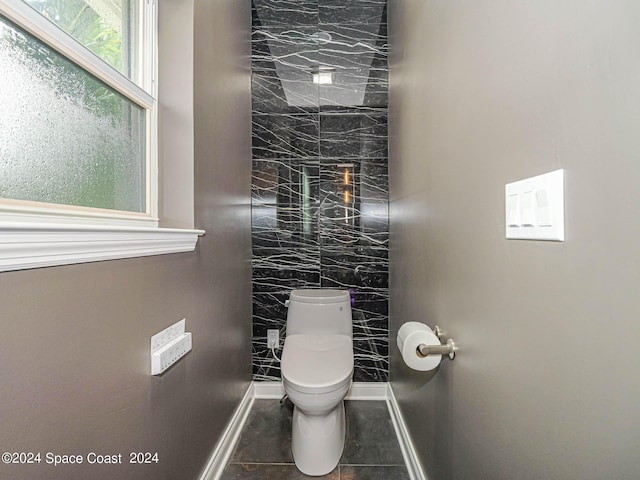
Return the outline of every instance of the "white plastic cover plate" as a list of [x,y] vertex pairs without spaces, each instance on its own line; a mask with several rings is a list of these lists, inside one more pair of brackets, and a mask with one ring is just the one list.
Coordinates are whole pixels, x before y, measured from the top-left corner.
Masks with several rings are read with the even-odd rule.
[[505,188],[505,207],[506,239],[519,239],[565,241],[564,222],[564,170],[560,169],[546,174],[507,184]]

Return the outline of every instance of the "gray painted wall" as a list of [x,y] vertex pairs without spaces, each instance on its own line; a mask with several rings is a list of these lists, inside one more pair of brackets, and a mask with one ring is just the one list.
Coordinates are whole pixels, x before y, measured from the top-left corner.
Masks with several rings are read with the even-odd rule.
[[[442,326],[462,347],[455,362],[443,361],[436,376],[409,371],[393,348],[389,376],[426,471],[432,480],[591,479],[636,479],[640,474],[640,364],[636,350],[640,340],[640,257],[639,253],[640,161],[640,3],[632,1],[544,1],[398,0],[390,2],[391,68],[391,331],[394,336],[403,321],[415,320]],[[566,169],[566,241],[562,243],[504,240],[504,184],[560,168]]]
[[[0,347],[0,451],[51,452],[61,454],[122,453],[126,462],[128,452],[158,452],[159,462],[151,465],[91,466],[86,464],[55,468],[46,464],[23,466],[0,464],[0,478],[23,479],[196,479],[251,379],[250,148],[249,2],[195,0],[195,22],[195,227],[207,230],[194,252],[0,274],[0,297],[2,329]],[[149,336],[184,317],[193,336],[193,351],[162,377],[150,377]]]

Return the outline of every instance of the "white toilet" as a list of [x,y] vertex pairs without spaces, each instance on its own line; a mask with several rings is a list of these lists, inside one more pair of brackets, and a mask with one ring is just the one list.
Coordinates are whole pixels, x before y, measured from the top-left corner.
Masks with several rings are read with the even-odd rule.
[[292,433],[292,452],[296,466],[304,474],[314,476],[326,475],[336,467],[342,454],[345,438],[344,398],[351,385],[354,364],[352,338],[353,334],[350,296],[347,290],[315,289],[293,290],[290,295],[287,317],[287,330],[282,355],[281,372],[285,391],[294,405]]

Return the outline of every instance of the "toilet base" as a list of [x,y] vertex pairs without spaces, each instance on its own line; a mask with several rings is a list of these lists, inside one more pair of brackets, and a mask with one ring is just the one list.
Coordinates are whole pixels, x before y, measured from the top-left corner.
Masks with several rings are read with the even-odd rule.
[[327,413],[320,415],[311,415],[304,412],[294,405],[292,433],[292,452],[296,466],[302,473],[312,476],[320,476],[328,474],[335,469],[343,452],[345,441],[345,424],[344,401],[340,401],[337,406]]

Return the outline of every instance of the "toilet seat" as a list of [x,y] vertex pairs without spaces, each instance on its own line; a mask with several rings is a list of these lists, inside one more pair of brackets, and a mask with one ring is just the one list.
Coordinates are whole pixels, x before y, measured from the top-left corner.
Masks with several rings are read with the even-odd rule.
[[324,334],[295,334],[286,337],[282,355],[281,370],[284,383],[289,387],[301,393],[319,394],[332,392],[343,388],[350,383],[353,372],[353,345],[351,337],[346,335]]

